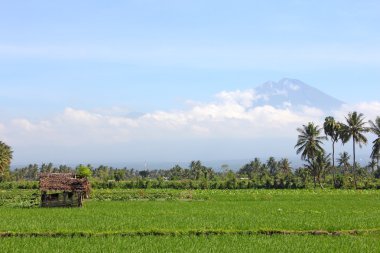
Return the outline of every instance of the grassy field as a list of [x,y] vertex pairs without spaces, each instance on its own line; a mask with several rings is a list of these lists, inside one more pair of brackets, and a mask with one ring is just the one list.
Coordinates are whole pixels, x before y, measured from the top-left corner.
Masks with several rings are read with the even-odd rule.
[[23,252],[27,253],[32,252],[285,252],[293,253],[316,252],[369,252],[379,252],[379,238],[374,237],[354,236],[356,237],[348,236],[335,237],[327,236],[297,236],[293,235],[283,236],[201,236],[159,237],[155,236],[133,237],[129,237],[71,238],[8,238],[0,239],[1,245],[1,252]]
[[162,252],[178,251],[209,252],[238,252],[244,249],[254,252],[279,250],[283,252],[316,252],[367,252],[380,251],[380,246],[377,242],[380,238],[380,191],[327,190],[323,191],[299,190],[244,190],[228,191],[216,190],[194,191],[158,190],[101,190],[93,192],[93,199],[85,202],[84,209],[59,209],[24,208],[33,191],[20,191],[13,192],[0,191],[0,232],[2,249],[10,252],[14,249],[23,250],[38,245],[38,249],[44,251],[56,250],[61,252],[78,251],[77,245],[83,246],[84,253],[91,250],[101,252],[107,251]]

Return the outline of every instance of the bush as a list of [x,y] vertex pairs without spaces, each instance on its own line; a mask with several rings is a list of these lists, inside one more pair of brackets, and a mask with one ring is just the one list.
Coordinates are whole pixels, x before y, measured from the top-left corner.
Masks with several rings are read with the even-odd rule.
[[92,174],[92,172],[90,168],[86,166],[82,165],[81,165],[76,168],[77,177],[78,176],[80,178],[87,178],[91,176]]

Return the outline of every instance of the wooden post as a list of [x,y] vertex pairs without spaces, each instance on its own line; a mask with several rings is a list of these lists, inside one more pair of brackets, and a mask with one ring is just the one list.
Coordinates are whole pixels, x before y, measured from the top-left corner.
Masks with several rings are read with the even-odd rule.
[[77,192],[78,196],[78,207],[82,207],[82,192],[80,191]]
[[71,192],[70,205],[72,208],[74,205],[74,192]]
[[41,205],[42,207],[46,206],[47,202],[46,204],[46,200],[47,196],[45,191],[43,191],[41,197]]
[[63,193],[64,201],[64,205],[66,208],[67,204],[67,192],[65,191]]

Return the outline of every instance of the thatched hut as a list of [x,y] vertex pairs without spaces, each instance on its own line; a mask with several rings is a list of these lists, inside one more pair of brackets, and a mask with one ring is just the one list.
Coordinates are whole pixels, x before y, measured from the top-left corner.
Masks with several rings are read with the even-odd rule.
[[40,183],[41,199],[41,207],[81,207],[82,205],[83,198],[88,194],[90,187],[88,180],[85,178],[76,178],[75,174],[69,173],[41,173],[39,183]]

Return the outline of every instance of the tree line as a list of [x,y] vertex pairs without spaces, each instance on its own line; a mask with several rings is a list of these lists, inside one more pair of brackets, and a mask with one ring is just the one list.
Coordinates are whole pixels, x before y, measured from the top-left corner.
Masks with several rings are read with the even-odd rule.
[[[354,188],[358,188],[358,178],[360,175],[360,165],[356,161],[356,149],[358,145],[360,148],[369,142],[365,134],[371,132],[377,137],[372,143],[372,151],[369,156],[371,160],[367,167],[371,168],[372,175],[377,175],[379,170],[380,146],[380,117],[377,117],[375,121],[370,120],[366,122],[363,113],[351,112],[345,118],[345,123],[337,121],[332,116],[326,117],[322,128],[312,122],[297,129],[299,134],[297,143],[295,146],[297,154],[301,154],[301,159],[307,162],[305,166],[313,177],[314,187],[318,184],[323,188],[321,175],[328,171],[332,174],[333,180],[333,185],[338,188],[341,183],[339,179],[347,173],[352,177]],[[350,157],[347,152],[340,153],[338,159],[339,165],[345,169],[338,171],[335,165],[335,147],[336,143],[340,142],[344,145],[350,141],[352,141],[352,166],[349,162]],[[332,147],[332,154],[327,154],[323,147],[323,140],[331,139]]]
[[[192,161],[186,169],[178,165],[170,169],[164,170],[139,170],[124,168],[115,168],[107,166],[92,167],[91,165],[81,165],[74,168],[65,165],[55,166],[53,164],[31,165],[10,171],[10,178],[5,182],[0,183],[0,188],[11,189],[9,188],[38,189],[38,177],[39,173],[71,173],[82,174],[89,177],[93,188],[124,188],[128,189],[137,188],[143,189],[152,188],[195,189],[247,189],[251,188],[262,189],[300,189],[313,187],[314,180],[313,173],[309,167],[301,167],[294,169],[287,158],[279,159],[270,156],[266,161],[256,158],[243,166],[237,171],[231,170],[228,165],[224,165],[217,171],[212,168],[205,166],[199,161]],[[353,188],[355,187],[352,177],[352,167],[349,162],[350,157],[347,152],[338,159],[339,161],[335,170],[335,176],[332,169],[322,170],[320,174],[320,181],[325,187],[346,188]],[[357,171],[358,188],[367,189],[380,188],[380,171],[369,165],[363,167],[358,164]]]

